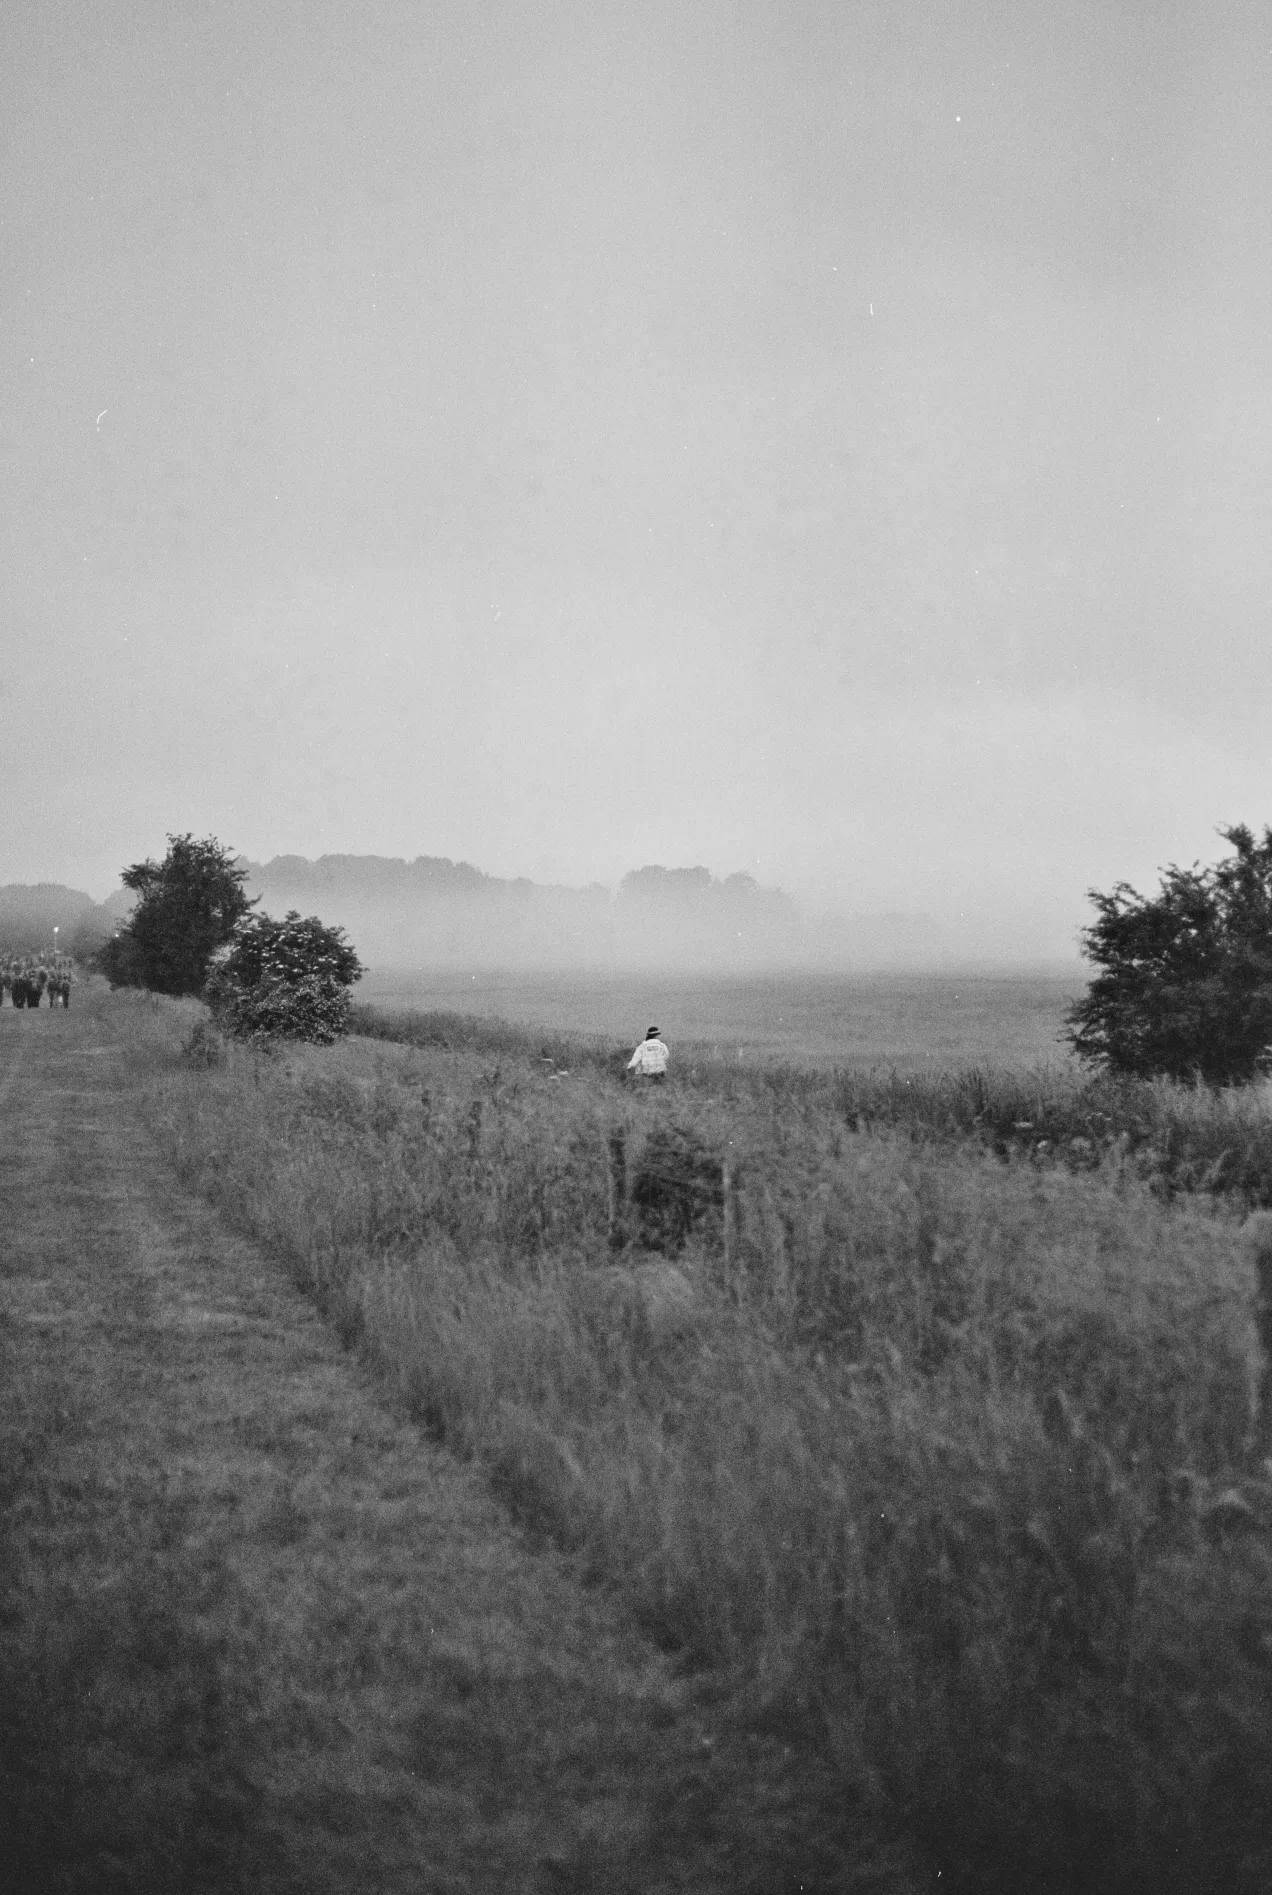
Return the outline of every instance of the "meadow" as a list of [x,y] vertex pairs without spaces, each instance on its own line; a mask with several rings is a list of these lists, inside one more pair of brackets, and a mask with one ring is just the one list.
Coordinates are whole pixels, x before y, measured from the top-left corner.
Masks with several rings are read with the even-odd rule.
[[644,1630],[683,1665],[729,1728],[771,1733],[836,1769],[837,1803],[807,1812],[812,1829],[859,1810],[914,1836],[953,1889],[1264,1889],[1272,1869],[1265,1813],[1272,1790],[1272,1497],[1255,1413],[1262,1359],[1253,1321],[1257,1236],[1243,1220],[1272,1172],[1272,1119],[1262,1095],[1215,1096],[1167,1085],[1101,1089],[1071,1071],[910,1075],[695,1059],[667,1085],[636,1093],[622,1077],[626,1047],[470,1017],[358,1011],[359,1036],[332,1050],[222,1048],[191,1013],[166,1007],[142,1077],[152,1124],[182,1176],[287,1266],[439,1440],[480,1463],[518,1520],[572,1554],[581,1575],[618,1591]]
[[381,1012],[458,1013],[532,1029],[634,1041],[654,1022],[685,1057],[753,1063],[791,1062],[817,1069],[894,1067],[905,1072],[940,1072],[988,1061],[997,1068],[1068,1064],[1068,1052],[1059,1039],[1066,1008],[1085,987],[1084,969],[1075,967],[1015,974],[997,972],[857,974],[789,973],[750,976],[627,972],[433,971],[372,969],[358,988],[359,998]]

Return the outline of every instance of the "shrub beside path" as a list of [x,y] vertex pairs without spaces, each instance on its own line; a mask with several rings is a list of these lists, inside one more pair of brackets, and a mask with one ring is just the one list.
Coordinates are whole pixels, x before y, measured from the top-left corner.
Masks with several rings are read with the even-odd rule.
[[713,1730],[691,1692],[603,1595],[513,1527],[472,1470],[426,1441],[276,1266],[179,1186],[130,1109],[118,1005],[89,991],[73,1013],[0,1012],[0,1888],[18,1891],[335,1891],[762,1890],[908,1886],[898,1856],[870,1844],[803,1844],[793,1812],[810,1786],[789,1784],[781,1745]]

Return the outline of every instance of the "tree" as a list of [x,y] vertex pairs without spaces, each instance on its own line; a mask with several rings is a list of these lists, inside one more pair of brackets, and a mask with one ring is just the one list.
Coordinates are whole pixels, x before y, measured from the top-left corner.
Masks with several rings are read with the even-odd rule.
[[1067,1017],[1068,1038],[1081,1058],[1102,1064],[1112,1073],[1199,1079],[1215,1084],[1243,1083],[1272,1068],[1272,828],[1265,828],[1261,842],[1243,825],[1219,830],[1236,854],[1212,867],[1167,868],[1157,898],[1145,898],[1124,882],[1108,894],[1090,890],[1098,920],[1082,934],[1083,952],[1101,971]]
[[342,928],[325,926],[316,916],[303,919],[292,909],[281,922],[264,914],[241,919],[227,954],[213,967],[204,990],[218,1025],[235,1037],[295,1038],[327,1045],[347,1032],[351,999],[348,990],[364,971]]
[[247,871],[236,866],[234,856],[212,837],[197,842],[188,834],[168,837],[169,851],[161,864],[148,859],[123,870],[121,880],[140,896],[129,921],[100,951],[96,963],[114,986],[138,986],[169,995],[201,994],[213,955],[232,938],[237,924],[254,906],[242,889]]

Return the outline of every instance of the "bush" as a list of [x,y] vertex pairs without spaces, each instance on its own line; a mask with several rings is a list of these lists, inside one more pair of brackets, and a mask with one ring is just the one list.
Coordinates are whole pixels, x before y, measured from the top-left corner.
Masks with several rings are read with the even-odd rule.
[[1087,997],[1070,1011],[1068,1036],[1078,1056],[1120,1074],[1198,1078],[1215,1085],[1245,1082],[1268,1069],[1272,1044],[1272,829],[1266,827],[1260,843],[1244,825],[1221,830],[1237,856],[1212,868],[1167,869],[1158,898],[1148,899],[1123,882],[1110,894],[1090,891],[1099,918],[1083,935],[1083,952],[1103,971],[1092,981]]
[[129,933],[125,927],[90,951],[86,962],[92,970],[105,976],[112,988],[129,987],[141,987],[145,985],[139,957]]
[[228,955],[212,970],[204,991],[219,1028],[236,1038],[288,1038],[329,1045],[349,1030],[351,999],[348,989],[364,971],[351,944],[345,940],[343,928],[325,926],[316,916],[303,919],[293,909],[281,922],[263,914],[240,922]]

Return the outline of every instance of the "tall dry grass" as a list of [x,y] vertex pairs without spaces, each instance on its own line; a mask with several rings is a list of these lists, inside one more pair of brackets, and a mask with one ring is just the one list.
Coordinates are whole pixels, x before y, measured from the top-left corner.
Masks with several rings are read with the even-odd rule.
[[[440,1032],[403,1047],[360,1042],[192,1069],[178,1054],[182,1020],[137,1013],[152,1039],[137,1055],[154,1125],[183,1176],[286,1263],[438,1437],[479,1460],[522,1521],[572,1550],[584,1571],[621,1591],[648,1632],[694,1669],[725,1715],[836,1757],[847,1805],[888,1810],[926,1845],[947,1886],[989,1890],[1264,1889],[1272,1880],[1266,1813],[1272,1787],[1272,1498],[1250,1428],[1258,1368],[1251,1263],[1231,1210],[1165,1196],[1115,1152],[1056,1163],[1022,1140],[1003,1157],[977,1137],[866,1113],[838,1082],[770,1072],[627,1094],[605,1053]],[[615,1229],[611,1150],[620,1133],[628,1173],[625,1225]]]
[[[975,1141],[1002,1157],[1027,1153],[1036,1161],[1087,1170],[1103,1162],[1129,1168],[1162,1195],[1203,1191],[1248,1209],[1272,1206],[1272,1086],[1217,1089],[1171,1081],[1119,1078],[1083,1070],[1068,1062],[1022,1072],[975,1065],[936,1074],[876,1069],[813,1070],[773,1061],[752,1069],[716,1058],[710,1047],[689,1045],[678,1048],[677,1081],[680,1091],[734,1103],[757,1098],[798,1103],[857,1128],[887,1126],[927,1140]],[[496,1060],[503,1055],[613,1078],[624,1069],[629,1052],[577,1034],[529,1029],[508,1022],[446,1013],[413,1013],[362,1006],[353,1009],[357,1033],[364,1037],[434,1049],[466,1049]]]

